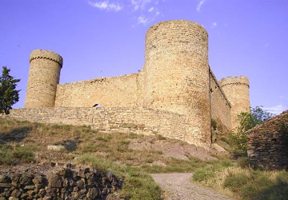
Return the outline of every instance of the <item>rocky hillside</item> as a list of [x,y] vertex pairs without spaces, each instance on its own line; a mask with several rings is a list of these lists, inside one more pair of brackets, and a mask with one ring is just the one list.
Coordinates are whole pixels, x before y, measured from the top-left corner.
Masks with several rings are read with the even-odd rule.
[[[148,136],[117,132],[104,132],[92,130],[86,126],[77,127],[65,125],[32,123],[24,121],[17,121],[5,118],[0,118],[0,171],[2,179],[0,186],[2,192],[5,197],[12,195],[16,197],[42,197],[44,194],[53,197],[61,195],[72,197],[75,191],[81,190],[77,185],[80,177],[87,184],[87,180],[75,172],[71,172],[73,177],[59,177],[59,174],[66,174],[67,169],[59,168],[50,168],[46,170],[39,170],[48,165],[64,166],[67,162],[78,167],[83,166],[87,166],[96,170],[102,173],[101,177],[107,178],[106,174],[113,174],[118,185],[115,189],[111,189],[113,181],[92,190],[90,185],[84,185],[86,189],[82,191],[84,196],[98,196],[94,199],[105,199],[111,191],[115,198],[144,199],[161,199],[161,190],[147,173],[158,172],[191,172],[198,168],[211,163],[218,162],[217,156],[218,152],[212,149],[208,151],[186,143],[175,140],[167,139],[158,135]],[[55,181],[42,171],[48,172],[52,170],[60,180]],[[45,184],[35,185],[33,181],[35,177],[42,177]],[[20,181],[18,182],[12,181],[16,177],[22,180],[23,175],[29,183],[28,187]],[[123,180],[123,184],[120,190],[119,180]],[[51,181],[56,183],[57,187],[51,185]],[[31,169],[39,169],[37,170],[32,173]],[[21,188],[21,194],[18,192]],[[103,187],[107,189],[103,191]],[[13,187],[7,188],[12,185]]]

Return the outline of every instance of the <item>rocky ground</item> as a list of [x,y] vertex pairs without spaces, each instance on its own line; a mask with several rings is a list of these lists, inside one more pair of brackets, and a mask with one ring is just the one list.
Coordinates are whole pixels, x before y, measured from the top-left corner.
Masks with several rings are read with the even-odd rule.
[[[218,161],[218,154],[226,154],[221,150],[214,148],[206,149],[179,141],[165,138],[159,135],[147,136],[133,134],[113,132],[109,133],[92,130],[88,127],[76,127],[64,125],[29,123],[0,118],[0,156],[5,155],[0,161],[0,199],[30,199],[117,199],[121,195],[134,199],[160,199],[161,194],[160,190],[148,173],[175,172],[191,172],[209,162]],[[180,184],[174,187],[176,196],[180,196],[180,200],[191,199],[191,190],[196,189],[190,186],[189,177],[186,181],[180,174],[174,176],[175,182]],[[113,175],[91,169],[86,173],[78,167],[83,164],[105,170],[110,169],[120,175],[118,179]],[[65,163],[72,163],[78,166],[77,168],[65,168]],[[118,180],[120,176],[124,177],[122,189],[122,180]],[[157,182],[164,191],[168,190]],[[98,176],[94,183],[90,181]],[[213,197],[213,191],[210,191],[209,195]],[[170,181],[169,177],[163,182]],[[202,191],[199,186],[197,190]]]

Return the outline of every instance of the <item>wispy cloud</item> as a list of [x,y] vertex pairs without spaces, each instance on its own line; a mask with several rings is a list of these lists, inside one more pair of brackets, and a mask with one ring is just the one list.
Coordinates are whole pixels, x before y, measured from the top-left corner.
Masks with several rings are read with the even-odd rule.
[[155,19],[159,14],[160,16],[160,12],[158,11],[152,12],[152,11],[148,13],[148,16],[142,15],[140,15],[137,19],[137,23],[139,24],[146,25],[155,20]]
[[139,16],[137,19],[138,24],[141,24],[146,25],[148,22],[148,18],[144,16]]
[[122,10],[123,8],[123,6],[118,3],[112,3],[107,0],[105,1],[93,1],[95,2],[90,1],[88,2],[91,6],[101,10],[104,10],[117,12]]
[[273,114],[279,114],[284,111],[287,110],[288,110],[288,106],[283,105],[279,104],[280,105],[277,105],[269,107],[263,107],[263,111],[264,110]]
[[152,7],[148,9],[149,14],[150,13],[154,11],[155,9],[156,8]]
[[202,8],[202,7],[206,1],[207,0],[200,0],[197,5],[196,10],[198,12],[200,12]]
[[124,8],[129,11],[136,15],[135,18],[137,20],[137,24],[146,25],[152,22],[161,14],[159,9],[158,8],[158,7],[161,2],[165,2],[165,0],[113,0],[88,0],[89,5],[100,10],[118,12],[124,10]]
[[131,5],[132,5],[134,10],[144,10],[148,4],[149,4],[153,1],[151,0],[131,0],[130,3],[131,1]]
[[211,26],[212,28],[216,28],[218,25],[218,23],[217,22],[213,22]]

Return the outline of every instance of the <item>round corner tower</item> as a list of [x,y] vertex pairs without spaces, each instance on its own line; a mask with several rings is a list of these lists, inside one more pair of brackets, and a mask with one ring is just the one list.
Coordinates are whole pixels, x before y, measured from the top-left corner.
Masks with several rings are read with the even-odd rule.
[[239,117],[238,117],[241,112],[250,112],[250,104],[249,89],[250,85],[249,80],[247,77],[243,76],[237,76],[235,77],[227,77],[220,80],[220,84],[224,92],[231,104],[231,126],[233,131],[234,129],[238,127],[239,123]]
[[210,143],[211,130],[210,129],[211,117],[209,93],[209,76],[208,53],[208,35],[205,29],[201,26],[193,22],[184,20],[173,20],[159,23],[151,27],[146,34],[145,56],[144,79],[145,84],[144,93],[144,106],[156,109],[165,110],[187,115],[189,122],[193,128],[189,137],[194,138],[206,143]]
[[63,60],[61,56],[55,53],[50,51],[37,49],[32,52],[29,59],[30,65],[28,82],[25,105],[25,108],[33,108],[50,107],[54,106],[57,87],[58,82],[59,84],[60,73],[61,67],[62,69]]

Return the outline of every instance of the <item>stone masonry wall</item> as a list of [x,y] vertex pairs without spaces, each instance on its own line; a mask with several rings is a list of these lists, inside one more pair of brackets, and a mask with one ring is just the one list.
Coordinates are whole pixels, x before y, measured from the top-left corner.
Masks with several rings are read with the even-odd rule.
[[[54,111],[42,109],[25,110],[26,114],[20,110],[11,112],[21,118],[37,121],[43,117],[43,122],[53,122],[89,124],[96,128],[104,126],[110,128],[110,123],[130,124],[128,123],[144,124],[150,127],[146,130],[137,129],[138,132],[147,132],[148,129],[153,132],[155,126],[160,130],[159,134],[169,137],[183,140],[192,143],[211,143],[211,117],[228,128],[237,126],[237,115],[242,111],[249,111],[249,80],[244,77],[235,77],[223,79],[219,85],[208,64],[208,33],[203,27],[196,23],[184,20],[173,20],[156,24],[147,31],[145,47],[145,64],[143,70],[135,74],[109,78],[100,78],[92,80],[63,84],[58,84],[63,61],[61,56],[53,52],[42,50],[34,50],[30,57],[30,70],[25,108],[39,108],[56,107]],[[83,110],[84,107],[90,108],[97,104],[107,110]],[[60,107],[69,107],[74,109],[65,109]],[[82,108],[81,112],[75,108]]]
[[231,129],[234,130],[238,127],[239,123],[239,117],[238,117],[241,112],[250,112],[250,101],[249,90],[250,84],[248,78],[244,76],[240,76],[232,77],[234,76],[230,77],[227,77],[220,80],[220,84],[222,88],[231,105]]
[[61,56],[53,52],[44,50],[34,50],[31,54],[29,59],[30,65],[28,83],[27,87],[27,91],[25,105],[26,108],[45,107],[53,107],[55,102],[55,97],[57,86],[59,82],[60,75],[60,71],[62,66],[63,60]]
[[193,22],[182,20],[174,20],[159,23],[151,27],[147,32],[146,36],[145,55],[144,78],[144,103],[145,107],[173,112],[187,115],[190,119],[191,125],[195,127],[193,132],[198,134],[202,141],[210,141],[210,125],[211,119],[210,110],[209,87],[208,45],[208,35],[205,29],[201,26]]
[[56,99],[55,103],[55,107],[91,107],[96,104],[106,107],[134,107],[137,105],[142,92],[141,87],[142,84],[138,74],[131,74],[118,77],[106,78],[101,78],[93,80],[87,81],[82,81],[78,82],[59,85],[57,87]]
[[216,122],[222,124],[220,125],[224,125],[226,129],[230,130],[231,128],[231,118],[230,113],[231,109],[231,105],[223,91],[218,82],[215,76],[211,70],[210,71],[210,87],[211,107],[211,113],[212,119],[216,120]]
[[288,169],[288,111],[287,111],[267,121],[248,132],[248,145],[247,150],[250,165],[255,168],[270,169]]
[[75,125],[87,125],[97,130],[104,131],[126,132],[138,134],[158,134],[168,138],[177,139],[200,146],[207,147],[207,144],[201,143],[200,136],[194,132],[194,128],[187,119],[185,115],[176,114],[171,112],[162,111],[142,108],[104,108],[65,108],[45,108],[23,109],[11,110],[10,117],[20,120],[26,120],[45,123],[59,123]]

